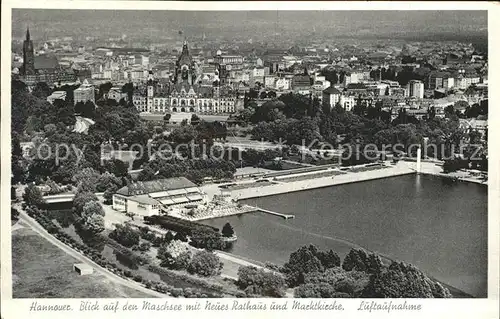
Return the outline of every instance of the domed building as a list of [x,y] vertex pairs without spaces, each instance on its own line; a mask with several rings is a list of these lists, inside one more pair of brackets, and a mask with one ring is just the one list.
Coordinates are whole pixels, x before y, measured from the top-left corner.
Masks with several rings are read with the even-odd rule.
[[149,73],[147,84],[147,96],[134,95],[133,100],[134,105],[140,112],[161,113],[169,113],[184,112],[204,114],[228,114],[236,112],[238,106],[242,105],[242,99],[239,98],[237,92],[229,86],[221,85],[221,81],[219,75],[219,71],[215,70],[213,74],[197,74],[198,67],[190,54],[187,41],[185,41],[180,55],[177,60],[175,67],[175,73],[172,83],[170,83],[167,90],[167,94],[159,94],[155,79],[152,72]]

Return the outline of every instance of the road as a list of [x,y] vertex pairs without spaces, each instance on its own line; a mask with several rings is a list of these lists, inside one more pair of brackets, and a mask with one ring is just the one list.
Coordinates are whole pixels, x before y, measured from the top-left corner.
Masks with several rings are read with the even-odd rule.
[[120,277],[106,269],[100,266],[82,254],[65,245],[50,234],[40,225],[23,211],[20,207],[16,207],[20,213],[20,218],[37,233],[52,244],[59,248],[72,257],[83,263],[91,265],[95,271],[107,277],[108,279],[125,286],[147,294],[153,297],[164,298],[170,298],[170,296],[148,289],[133,281],[124,279],[125,278]]
[[222,259],[226,259],[233,262],[243,266],[251,266],[255,267],[259,269],[263,269],[268,270],[261,266],[254,263],[252,263],[237,257],[238,256],[231,255],[223,252],[215,251],[214,253]]

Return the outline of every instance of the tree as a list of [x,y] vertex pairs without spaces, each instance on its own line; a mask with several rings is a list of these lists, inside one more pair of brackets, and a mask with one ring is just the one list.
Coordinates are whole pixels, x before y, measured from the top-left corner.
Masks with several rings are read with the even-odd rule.
[[358,271],[364,271],[368,273],[377,273],[381,271],[382,267],[382,263],[379,257],[373,253],[367,254],[364,250],[360,249],[351,249],[344,259],[342,264],[342,268],[347,271],[355,270]]
[[378,274],[371,276],[368,284],[364,289],[362,297],[369,298],[432,298],[437,297],[446,298],[451,297],[449,291],[431,280],[413,265],[397,262],[393,262],[386,270]]
[[32,94],[37,97],[41,99],[46,100],[49,95],[51,94],[51,90],[46,82],[37,82],[34,88],[33,89]]
[[187,242],[188,240],[186,234],[182,232],[178,231],[173,238],[173,240],[179,240],[177,241]]
[[41,192],[38,187],[37,187],[33,184],[31,184],[26,187],[23,195],[23,199],[28,206],[35,207],[39,207],[45,203],[45,200],[44,200]]
[[98,201],[88,201],[84,206],[82,212],[82,214],[86,215],[90,215],[95,214],[102,216],[105,216],[105,213],[102,207]]
[[170,121],[172,115],[169,113],[168,113],[164,115],[163,120],[166,124],[167,123]]
[[122,180],[117,177],[113,174],[106,171],[106,172],[99,176],[99,177],[96,184],[96,190],[99,192],[104,192],[108,190],[116,191],[118,188],[122,186]]
[[91,234],[96,234],[100,233],[105,229],[103,216],[99,214],[93,213],[89,210],[83,212],[79,222],[83,230]]
[[114,229],[109,235],[109,237],[115,240],[126,247],[131,247],[138,244],[140,240],[140,234],[139,232],[135,230],[127,224],[123,225],[117,224]]
[[108,172],[118,177],[122,177],[127,176],[128,172],[128,166],[124,161],[117,159],[113,158],[113,159],[104,161],[104,169]]
[[112,185],[112,186],[105,190],[103,195],[104,199],[104,203],[108,205],[111,205],[112,203],[113,196],[119,188],[114,185]]
[[11,208],[11,221],[17,221],[19,218],[19,211],[16,209],[12,207]]
[[158,248],[157,258],[161,260],[161,266],[166,267],[170,269],[186,269],[192,257],[191,253],[188,248],[187,244],[177,240],[171,240],[161,245],[159,249]]
[[190,124],[195,126],[199,124],[201,119],[196,114],[192,114],[190,122],[192,123]]
[[291,254],[288,262],[284,264],[283,268],[283,272],[286,276],[287,283],[290,287],[294,287],[303,283],[304,281],[304,275],[311,272],[321,272],[325,270],[319,259],[316,255],[317,251],[316,247],[312,245],[309,246],[305,246],[300,248],[296,251]]
[[82,191],[89,192],[96,192],[96,187],[100,177],[100,174],[92,168],[88,167],[79,171],[73,176],[72,180],[75,185]]
[[221,272],[223,265],[218,256],[210,252],[206,251],[198,251],[193,257],[189,263],[187,269],[189,273],[196,274],[207,277],[219,275]]
[[98,95],[98,99],[102,98],[105,95],[109,92],[112,87],[113,86],[111,82],[107,82],[100,85],[99,86]]
[[222,235],[225,237],[232,237],[234,235],[234,231],[232,227],[229,223],[227,223],[223,226],[222,231]]
[[332,267],[323,272],[316,272],[305,274],[304,283],[295,289],[295,297],[304,298],[330,298],[341,297],[358,298],[362,295],[365,288],[369,281],[370,275],[364,272],[352,271],[346,271],[339,267]]
[[143,252],[149,251],[151,247],[152,246],[150,242],[144,242],[139,245],[138,249]]
[[95,118],[95,114],[96,108],[95,103],[89,100],[85,102],[84,105],[83,109],[81,113],[82,116],[88,118]]
[[225,247],[225,243],[222,240],[221,235],[217,232],[211,229],[206,228],[194,229],[191,236],[191,245],[198,248],[204,248],[210,251],[218,249],[219,251]]
[[88,192],[82,191],[84,192],[77,192],[73,200],[73,210],[77,215],[81,215],[83,211],[84,206],[89,202],[93,201],[97,202],[98,200],[97,196],[93,193],[92,192]]
[[127,100],[130,106],[131,103],[132,104],[133,99],[134,87],[133,83],[129,82],[122,86],[122,93],[126,93],[127,95]]
[[282,275],[272,272],[267,271],[251,266],[243,266],[238,268],[238,279],[237,284],[239,288],[244,290],[247,294],[264,296],[275,297],[283,297],[285,294],[286,283]]

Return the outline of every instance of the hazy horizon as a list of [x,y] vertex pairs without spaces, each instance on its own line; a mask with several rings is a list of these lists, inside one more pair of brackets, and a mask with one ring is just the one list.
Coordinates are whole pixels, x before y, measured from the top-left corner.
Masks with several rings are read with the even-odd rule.
[[23,37],[28,25],[33,38],[44,38],[67,32],[75,32],[78,28],[83,33],[130,34],[143,32],[147,35],[161,31],[161,35],[172,34],[181,30],[190,37],[201,32],[210,35],[237,35],[258,37],[276,33],[301,33],[314,31],[320,35],[364,37],[394,37],[399,38],[438,35],[445,37],[449,34],[451,41],[457,37],[474,38],[487,36],[487,11],[278,11],[178,11],[74,10],[36,9],[14,9],[12,15],[12,37],[17,38]]

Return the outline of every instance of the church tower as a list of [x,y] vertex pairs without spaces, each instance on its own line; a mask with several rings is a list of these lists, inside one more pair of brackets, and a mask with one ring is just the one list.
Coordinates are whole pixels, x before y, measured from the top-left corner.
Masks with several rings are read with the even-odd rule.
[[186,83],[189,85],[193,85],[194,81],[196,78],[194,69],[193,60],[189,52],[188,45],[187,41],[184,41],[182,50],[181,54],[178,59],[176,64],[175,77],[175,83]]
[[147,110],[148,112],[152,112],[153,107],[154,93],[154,80],[153,73],[150,69],[148,76],[147,87]]
[[24,75],[35,75],[34,55],[33,41],[30,39],[30,35],[29,28],[27,28],[26,35],[26,39],[24,40],[23,47],[23,69]]

